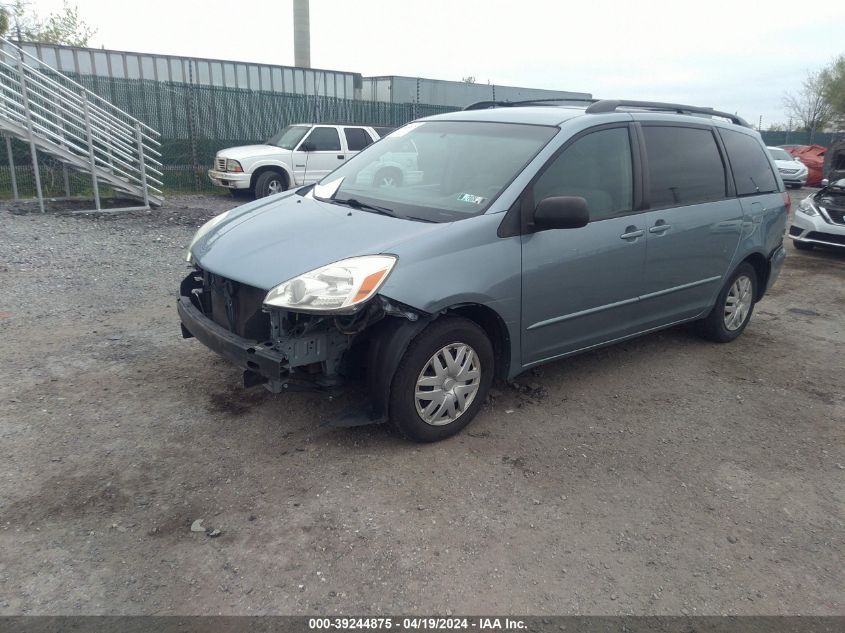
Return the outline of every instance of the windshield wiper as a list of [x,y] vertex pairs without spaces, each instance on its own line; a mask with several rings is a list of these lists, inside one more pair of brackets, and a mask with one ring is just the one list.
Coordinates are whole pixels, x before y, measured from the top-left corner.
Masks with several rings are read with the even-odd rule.
[[391,209],[362,202],[358,199],[352,198],[342,199],[332,198],[327,200],[327,201],[360,210],[372,211],[384,215],[392,217],[397,217],[396,213]]

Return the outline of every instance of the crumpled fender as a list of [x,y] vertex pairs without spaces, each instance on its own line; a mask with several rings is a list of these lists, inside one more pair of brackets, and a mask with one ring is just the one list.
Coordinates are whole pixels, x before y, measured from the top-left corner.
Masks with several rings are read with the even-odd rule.
[[370,404],[346,412],[336,419],[327,422],[324,426],[337,427],[347,427],[387,422],[388,418],[388,410],[391,382],[397,368],[411,341],[432,321],[431,317],[411,321],[404,318],[388,317],[376,324],[370,334],[366,358],[366,378],[370,399]]

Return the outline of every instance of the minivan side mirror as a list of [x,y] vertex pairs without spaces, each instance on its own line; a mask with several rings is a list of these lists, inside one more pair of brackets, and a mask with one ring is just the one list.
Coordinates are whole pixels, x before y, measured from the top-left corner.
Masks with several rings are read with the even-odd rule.
[[300,146],[300,151],[310,152],[315,150],[316,149],[314,144],[308,141],[304,141]]
[[537,206],[534,213],[533,223],[536,230],[561,229],[569,229],[583,227],[589,223],[589,213],[586,200],[582,197],[566,196],[555,196],[543,199]]
[[829,185],[829,179],[825,178],[823,179],[822,179],[820,184],[821,184],[822,187],[825,187]]

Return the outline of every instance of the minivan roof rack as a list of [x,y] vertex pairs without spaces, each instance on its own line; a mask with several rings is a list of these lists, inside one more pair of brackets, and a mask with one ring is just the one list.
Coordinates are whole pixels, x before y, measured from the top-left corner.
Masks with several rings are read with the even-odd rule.
[[580,97],[560,97],[558,98],[549,98],[514,101],[504,101],[488,100],[476,102],[465,106],[462,110],[479,110],[488,109],[496,107],[508,107],[560,102],[577,102],[596,103],[596,99]]
[[667,111],[682,114],[704,114],[727,119],[735,124],[747,127],[751,127],[746,121],[737,115],[715,110],[713,108],[660,102],[606,99],[596,101],[586,108],[586,113],[593,114],[615,112],[619,108],[639,108],[652,111]]

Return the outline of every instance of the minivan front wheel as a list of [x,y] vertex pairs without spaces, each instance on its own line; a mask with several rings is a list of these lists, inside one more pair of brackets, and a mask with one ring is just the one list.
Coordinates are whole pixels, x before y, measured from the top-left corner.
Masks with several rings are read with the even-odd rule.
[[755,269],[748,263],[744,261],[733,273],[719,294],[714,307],[710,314],[704,319],[698,322],[698,331],[704,338],[717,342],[729,342],[735,339],[743,332],[751,317],[757,293],[757,275]]
[[478,412],[486,397],[493,379],[494,359],[492,345],[484,330],[470,320],[454,317],[441,317],[426,328],[411,342],[402,359],[392,381],[389,404],[391,421],[401,434],[415,441],[430,442],[441,440],[457,433],[467,425]]

